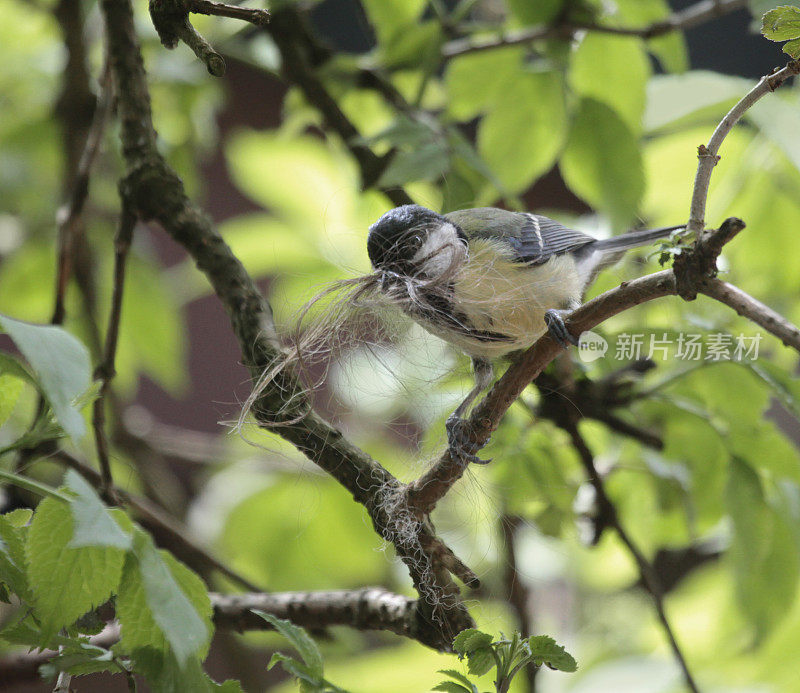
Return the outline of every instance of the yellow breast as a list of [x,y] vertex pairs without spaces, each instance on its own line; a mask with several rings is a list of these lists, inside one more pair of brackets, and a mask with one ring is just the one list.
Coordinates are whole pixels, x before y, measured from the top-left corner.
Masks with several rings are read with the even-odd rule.
[[470,326],[476,330],[501,334],[510,337],[509,341],[483,341],[459,334],[432,330],[470,355],[491,358],[529,346],[547,331],[543,316],[547,310],[565,308],[580,300],[583,287],[573,259],[569,254],[553,257],[542,265],[531,266],[512,261],[512,252],[501,243],[488,240],[478,240],[470,242],[469,257],[454,277],[453,296],[455,309],[465,316]]

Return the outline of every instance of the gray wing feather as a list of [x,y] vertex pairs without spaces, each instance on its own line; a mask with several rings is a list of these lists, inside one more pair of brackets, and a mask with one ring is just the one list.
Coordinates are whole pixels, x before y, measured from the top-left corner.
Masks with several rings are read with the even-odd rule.
[[592,237],[563,225],[547,217],[528,213],[520,215],[527,219],[520,229],[519,234],[509,240],[516,253],[518,261],[536,265],[544,263],[553,256],[571,252],[596,241]]

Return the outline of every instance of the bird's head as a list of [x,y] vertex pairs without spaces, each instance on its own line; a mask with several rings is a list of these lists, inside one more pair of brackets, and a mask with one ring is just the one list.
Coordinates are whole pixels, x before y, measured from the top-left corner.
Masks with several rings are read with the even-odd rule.
[[367,245],[369,257],[375,269],[410,277],[422,276],[430,279],[434,279],[455,268],[467,257],[467,240],[462,230],[443,216],[419,205],[405,205],[389,211],[370,227]]

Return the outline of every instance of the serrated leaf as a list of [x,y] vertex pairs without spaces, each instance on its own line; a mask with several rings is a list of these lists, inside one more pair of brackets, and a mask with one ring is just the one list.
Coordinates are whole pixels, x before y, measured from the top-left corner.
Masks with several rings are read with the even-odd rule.
[[643,164],[637,141],[630,130],[615,112],[606,105],[593,99],[583,99],[575,115],[565,148],[560,160],[559,166],[565,180],[571,189],[595,208],[608,214],[614,226],[623,227],[628,225],[638,209],[644,190]]
[[782,41],[794,39],[800,37],[800,8],[790,5],[784,5],[768,11],[763,15],[761,33],[767,38],[774,41]]
[[573,657],[567,652],[563,646],[557,644],[553,638],[548,636],[543,635],[541,636],[533,636],[528,639],[528,643],[532,657],[537,666],[544,664],[550,668],[566,672],[573,672],[577,670],[577,663]]
[[42,390],[62,427],[75,440],[79,440],[85,434],[85,423],[74,403],[89,388],[91,381],[91,369],[88,351],[80,341],[60,327],[49,325],[35,325],[0,315],[0,328],[7,332],[35,372]]
[[123,531],[112,517],[92,487],[75,470],[68,470],[65,476],[65,486],[77,496],[69,503],[73,521],[73,535],[69,545],[73,548],[88,546],[104,546],[115,547],[126,550],[131,546],[131,537]]
[[298,652],[311,672],[319,678],[323,676],[324,665],[322,656],[315,642],[302,627],[296,625],[287,620],[281,619],[262,611],[255,610],[254,612],[269,623],[282,635],[288,640]]
[[26,602],[30,599],[26,574],[25,547],[27,528],[16,526],[12,517],[13,513],[0,516],[0,581],[10,588],[12,592]]
[[203,670],[201,660],[192,656],[181,666],[173,653],[152,647],[142,647],[132,652],[133,670],[145,677],[153,693],[220,693],[241,693],[241,688],[237,681],[227,681],[221,685],[211,680]]
[[783,52],[787,53],[789,55],[794,59],[800,59],[800,38],[786,42],[782,48]]
[[123,667],[114,659],[114,655],[110,650],[81,641],[72,641],[71,646],[65,646],[60,653],[39,668],[40,674],[47,679],[53,678],[61,671],[77,676],[106,671],[117,673],[124,671]]
[[274,653],[270,660],[267,668],[270,669],[278,663],[288,672],[295,677],[312,685],[318,688],[322,683],[322,676],[317,674],[307,665],[281,653]]
[[133,551],[128,554],[116,603],[117,615],[122,626],[121,646],[129,653],[141,648],[149,647],[164,651],[171,649],[179,665],[183,666],[192,657],[204,658],[212,634],[210,601],[205,585],[199,577],[167,552],[157,550],[149,536],[140,530],[134,536]]
[[493,639],[493,636],[474,628],[462,630],[454,639],[453,642],[453,647],[456,652],[461,655],[469,654],[473,650],[490,645]]
[[[0,639],[11,644],[24,645],[30,648],[40,647],[42,640],[42,634],[40,629],[37,624],[33,622],[33,618],[27,613],[23,613],[17,621],[13,621],[4,627],[0,633]],[[72,645],[75,641],[65,636],[56,635],[49,640],[48,644],[51,648],[68,647]]]
[[476,686],[468,679],[465,675],[458,671],[453,669],[446,669],[444,670],[439,670],[439,672],[448,676],[454,679],[469,689],[473,693],[478,693]]
[[46,644],[58,630],[71,624],[86,612],[104,603],[119,586],[125,553],[118,548],[90,546],[75,548],[71,547],[74,523],[69,504],[53,498],[45,498],[37,508],[30,527],[26,551],[28,579],[35,613],[41,621],[42,643]]
[[447,693],[477,693],[477,689],[473,687],[469,689],[462,685],[451,681],[442,681],[434,686],[431,690],[436,691],[443,691]]
[[492,669],[496,664],[493,651],[491,647],[482,647],[472,651],[467,654],[468,662],[468,671],[478,676],[482,676]]

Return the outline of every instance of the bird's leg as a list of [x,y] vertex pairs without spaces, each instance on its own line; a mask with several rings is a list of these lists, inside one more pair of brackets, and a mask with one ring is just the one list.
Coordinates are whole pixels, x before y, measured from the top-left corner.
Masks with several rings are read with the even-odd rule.
[[447,419],[446,424],[449,451],[453,458],[468,463],[486,464],[491,461],[479,458],[475,453],[487,443],[477,444],[471,439],[468,425],[464,415],[477,396],[490,385],[493,379],[493,367],[489,361],[481,358],[473,358],[473,366],[475,377],[475,385],[456,409]]
[[572,312],[581,306],[580,301],[571,301],[568,309],[550,309],[544,314],[544,319],[550,334],[564,349],[568,348],[569,344],[577,346],[580,340],[570,333],[565,324],[565,318],[569,318]]

